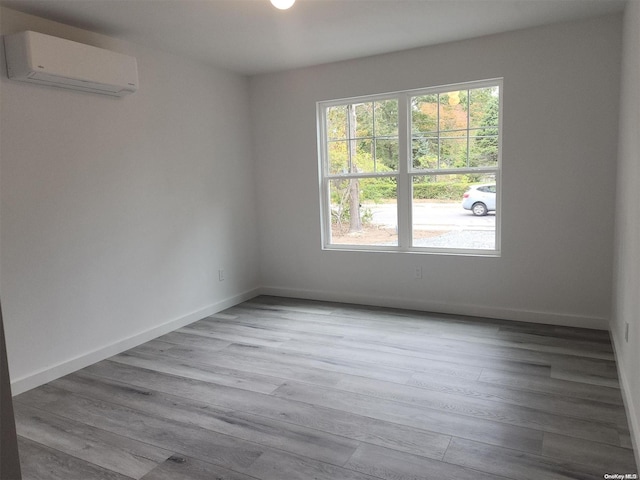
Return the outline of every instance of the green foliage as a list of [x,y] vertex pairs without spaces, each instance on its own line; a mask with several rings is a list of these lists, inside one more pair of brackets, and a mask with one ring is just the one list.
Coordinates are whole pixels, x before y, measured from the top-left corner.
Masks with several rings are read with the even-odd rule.
[[[464,175],[457,182],[445,181],[421,181],[413,184],[413,195],[415,199],[429,199],[459,201],[464,193],[472,184],[483,183],[492,180],[484,178],[482,174],[476,175]],[[374,179],[364,178],[359,180],[360,184],[360,197],[363,202],[369,202],[380,203],[386,200],[395,200],[397,196],[397,185],[395,179],[391,178]],[[348,186],[348,181],[344,181],[342,186],[331,190],[331,203],[336,206],[334,217],[343,221],[350,220],[348,208],[340,208],[341,202],[344,206],[345,193]],[[433,177],[424,177],[428,180]]]
[[498,157],[498,136],[499,132],[498,128],[499,118],[499,100],[497,96],[490,96],[483,106],[482,119],[484,126],[474,132],[476,136],[470,143],[470,166],[478,166],[497,165]]
[[[469,178],[467,182],[463,179],[457,182],[446,181],[418,182],[414,183],[413,188],[413,195],[415,199],[429,199],[459,201],[466,190],[473,184],[484,182],[485,178]],[[383,179],[360,179],[361,200],[380,203],[386,200],[395,200],[397,197],[397,185],[395,179]],[[477,177],[472,175],[464,177]]]
[[413,197],[416,199],[427,199],[448,200],[452,200],[456,201],[461,200],[464,193],[469,188],[469,183],[433,182],[428,183],[417,183],[413,185]]
[[397,183],[395,178],[381,178],[379,179],[363,179],[360,181],[361,191],[361,199],[371,201],[378,203],[385,199],[395,199],[397,195]]

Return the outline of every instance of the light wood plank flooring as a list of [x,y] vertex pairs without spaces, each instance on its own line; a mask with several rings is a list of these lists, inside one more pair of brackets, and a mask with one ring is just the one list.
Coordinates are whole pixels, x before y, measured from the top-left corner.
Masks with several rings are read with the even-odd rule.
[[265,480],[311,479],[326,480],[425,479],[490,480],[602,479],[605,473],[637,473],[611,345],[607,332],[270,297],[259,297],[92,366],[15,397],[16,420],[24,479]]

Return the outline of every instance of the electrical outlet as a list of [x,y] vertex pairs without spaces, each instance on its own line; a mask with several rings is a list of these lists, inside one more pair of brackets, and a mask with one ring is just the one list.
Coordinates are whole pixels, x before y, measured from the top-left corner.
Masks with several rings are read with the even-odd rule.
[[625,322],[625,341],[628,342],[629,340],[629,328],[630,326],[628,322]]
[[414,269],[414,278],[417,279],[422,279],[422,267],[420,266],[415,266]]
[[225,280],[225,271],[223,269],[219,269],[221,270],[218,270],[219,281],[221,281],[221,282]]

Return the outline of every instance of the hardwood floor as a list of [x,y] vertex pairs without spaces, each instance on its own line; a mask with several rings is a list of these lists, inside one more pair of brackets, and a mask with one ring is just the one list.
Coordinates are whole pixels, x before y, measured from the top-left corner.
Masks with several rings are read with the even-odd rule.
[[488,480],[602,479],[605,473],[637,473],[610,340],[607,332],[269,297],[259,297],[14,398],[14,405],[24,479],[265,480],[380,480],[431,479]]

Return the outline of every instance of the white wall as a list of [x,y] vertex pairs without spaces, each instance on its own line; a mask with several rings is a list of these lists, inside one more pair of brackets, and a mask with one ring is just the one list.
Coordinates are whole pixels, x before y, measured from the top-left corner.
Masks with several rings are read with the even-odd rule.
[[[611,306],[614,195],[618,113],[621,16],[616,15],[582,22],[550,26],[380,56],[255,77],[250,82],[261,240],[261,273],[266,292],[322,299],[330,299],[607,329]],[[502,258],[322,251],[320,245],[315,105],[317,101],[490,78],[504,77],[503,193]],[[424,279],[413,280],[414,265],[422,265]]]
[[[111,49],[138,57],[140,88],[136,94],[120,99],[8,81],[5,70],[0,77],[0,116],[1,292],[14,394],[207,315],[255,294],[258,281],[255,203],[249,126],[248,85],[245,77],[207,67],[188,60],[2,8],[2,34],[29,29]],[[226,281],[218,282],[219,268],[226,269]]]
[[[640,220],[638,213],[638,194],[640,187],[640,1],[630,1],[625,12],[620,121],[616,215],[616,223],[613,318],[611,324],[611,332],[617,354],[618,368],[622,382],[628,414],[632,429],[637,461],[640,465],[638,454],[640,447],[640,365]],[[625,325],[629,322],[629,341],[625,342]]]

